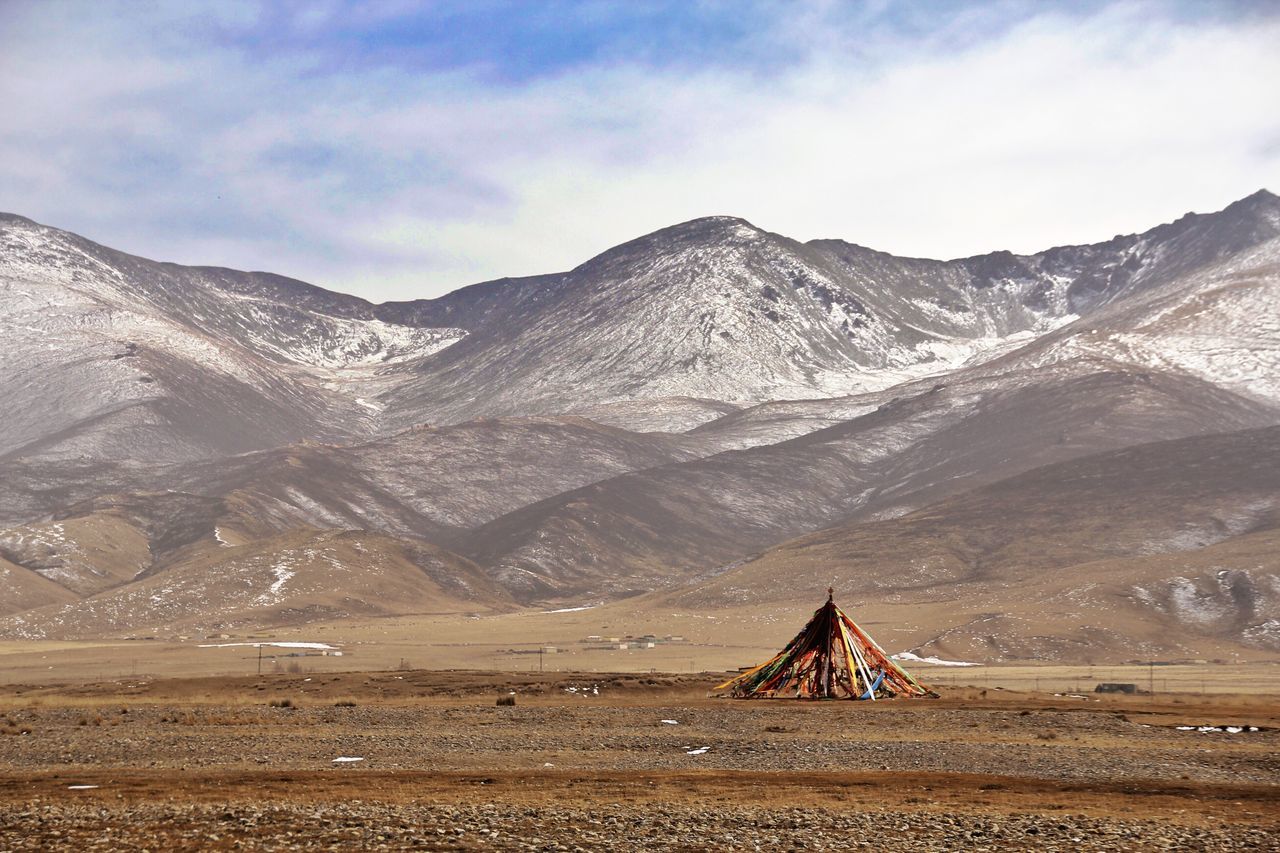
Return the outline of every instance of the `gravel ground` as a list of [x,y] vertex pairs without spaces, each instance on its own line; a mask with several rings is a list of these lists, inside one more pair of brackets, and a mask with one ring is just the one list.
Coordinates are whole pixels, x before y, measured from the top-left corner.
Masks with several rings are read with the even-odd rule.
[[[980,703],[758,703],[704,700],[690,688],[678,698],[640,686],[625,695],[595,694],[590,683],[561,685],[509,707],[494,706],[495,692],[428,698],[307,694],[316,682],[300,682],[289,692],[252,685],[220,702],[100,695],[87,688],[68,697],[15,695],[0,713],[0,850],[226,849],[781,850],[1280,850],[1280,727],[1271,705],[1182,707],[1047,707],[1047,701]],[[1172,726],[1215,713],[1258,716],[1265,730],[1241,733],[1178,731]],[[359,757],[361,762],[334,764],[338,756]]]
[[6,850],[234,849],[497,850],[558,851],[629,850],[810,850],[859,849],[932,851],[1029,849],[1048,851],[1178,850],[1259,851],[1280,849],[1280,835],[1253,828],[1185,828],[1154,821],[1110,821],[1077,816],[1006,815],[994,818],[927,813],[844,813],[812,809],[703,808],[669,805],[638,809],[619,804],[605,809],[532,808],[501,805],[428,807],[356,803],[334,806],[193,806],[149,805],[112,809],[90,806],[29,809],[0,809],[0,847]]
[[[363,767],[391,769],[488,770],[541,767],[549,761],[562,768],[652,770],[709,769],[811,771],[898,770],[1003,774],[1016,767],[1021,775],[1057,780],[1150,779],[1272,784],[1280,782],[1280,730],[1241,734],[1186,732],[1141,725],[1111,713],[940,710],[899,714],[859,713],[848,706],[813,706],[802,713],[760,705],[621,707],[593,704],[587,698],[577,707],[333,707],[273,708],[265,706],[155,707],[10,711],[0,718],[0,729],[30,728],[30,734],[0,738],[0,768],[136,767],[141,766],[187,768],[240,767],[321,768],[340,755],[364,757]],[[688,748],[710,747],[706,753],[690,756]]]

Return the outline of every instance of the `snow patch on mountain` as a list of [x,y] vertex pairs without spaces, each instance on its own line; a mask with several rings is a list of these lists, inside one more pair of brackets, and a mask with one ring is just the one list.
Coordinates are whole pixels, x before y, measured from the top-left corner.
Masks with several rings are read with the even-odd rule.
[[1196,575],[1178,575],[1167,579],[1134,585],[1131,590],[1135,600],[1178,622],[1200,630],[1232,632],[1247,644],[1264,647],[1280,647],[1280,639],[1271,616],[1280,604],[1280,574],[1267,566],[1259,565],[1253,568],[1233,567]]
[[261,297],[227,292],[224,296],[239,303],[238,311],[246,320],[246,338],[253,348],[299,364],[322,368],[337,369],[393,364],[431,355],[461,340],[466,334],[465,330],[450,328],[419,328],[389,323],[376,319],[360,319],[329,316],[313,312],[304,317],[282,313],[279,304]]
[[286,583],[297,574],[291,567],[287,560],[282,559],[280,563],[270,568],[274,579],[266,591],[253,601],[256,606],[265,606],[279,602],[282,598],[282,591]]

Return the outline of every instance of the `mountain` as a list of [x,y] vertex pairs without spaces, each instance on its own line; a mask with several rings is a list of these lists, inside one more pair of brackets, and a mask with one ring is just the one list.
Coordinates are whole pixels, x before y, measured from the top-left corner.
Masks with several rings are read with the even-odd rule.
[[1063,247],[1024,257],[1002,252],[947,262],[900,258],[831,239],[799,243],[726,216],[696,220],[628,242],[558,277],[476,286],[489,299],[496,290],[510,290],[510,303],[476,323],[455,314],[452,319],[471,332],[465,340],[423,363],[421,375],[388,396],[390,409],[413,412],[431,407],[444,419],[515,413],[567,411],[581,404],[584,393],[596,402],[681,396],[748,403],[882,389],[912,375],[945,370],[1010,341],[1018,341],[1177,279],[1181,275],[1280,236],[1280,199],[1262,191],[1213,215],[1189,215],[1172,224],[1091,246]]
[[[1046,335],[1031,344],[992,361],[992,368],[1000,370],[1087,358],[1097,361],[1193,375],[1234,391],[1271,403],[1280,402],[1280,259],[1280,240],[1273,237],[1188,271],[1170,281],[1104,307],[1085,318]],[[1268,234],[1280,225],[1280,212],[1264,198],[1249,208],[1257,213],[1238,226],[1247,233],[1256,233],[1245,226],[1250,223]]]
[[[628,471],[698,457],[710,451],[701,440],[666,434],[635,434],[572,417],[480,421],[451,427],[421,427],[384,439],[343,447],[312,442],[213,461],[130,469],[126,489],[112,472],[97,472],[98,479],[78,478],[79,468],[72,470],[69,485],[49,490],[28,466],[10,481],[19,487],[0,496],[0,510],[12,517],[42,509],[56,518],[0,528],[0,555],[13,570],[31,574],[23,584],[47,590],[44,580],[87,599],[112,590],[111,597],[138,581],[166,582],[196,565],[226,573],[226,549],[248,544],[260,551],[281,537],[317,535],[320,531],[379,531],[382,546],[397,538],[398,561],[425,557],[424,571],[436,565],[445,549],[434,543],[456,538],[461,531],[548,496]],[[25,611],[36,592],[15,586],[0,596],[0,612]],[[506,595],[472,579],[466,587],[486,602],[505,600]],[[203,611],[205,600],[193,597],[192,606]],[[0,466],[0,472],[15,475],[19,469]],[[447,561],[466,563],[463,557],[448,554]],[[269,587],[271,574],[260,575]]]
[[376,383],[376,367],[427,355],[463,336],[460,330],[416,328],[377,320],[367,303],[276,276],[156,263],[120,253],[19,217],[0,215],[0,316],[7,332],[0,344],[0,392],[9,403],[0,417],[0,458],[176,461],[221,456],[313,438],[344,438],[372,434],[375,406],[360,397],[365,381]]
[[693,398],[735,403],[824,396],[885,388],[914,374],[937,372],[1169,283],[1188,272],[1264,244],[1280,235],[1280,199],[1262,191],[1213,215],[1189,215],[1175,223],[1092,246],[1064,247],[1022,257],[1005,252],[946,262],[899,258],[834,240],[799,243],[725,216],[696,220],[623,244],[567,273],[477,284],[439,299],[377,306],[279,276],[155,263],[10,215],[0,216],[0,315],[11,332],[3,343],[0,389],[12,401],[0,424],[0,458],[12,454],[117,460],[139,454],[178,461],[262,449],[308,438],[337,441],[396,432],[419,423],[452,423],[481,416],[555,414],[654,398]]
[[72,601],[18,612],[0,620],[4,635],[21,639],[187,634],[204,635],[320,621],[467,610],[504,600],[502,596],[474,565],[444,550],[360,531],[321,531],[300,529],[284,535],[259,539],[253,543],[202,552],[162,573],[137,575],[133,580]]
[[[1251,504],[1165,500],[1173,478],[1130,466],[1125,450],[1170,454],[1219,485],[1247,454],[1212,443],[1218,435],[1261,453],[1280,416],[1280,200],[1264,190],[1225,208],[1101,243],[942,261],[896,257],[837,240],[793,241],[729,216],[695,220],[631,241],[564,273],[486,282],[435,299],[377,305],[276,275],[150,262],[16,216],[0,215],[0,391],[9,403],[0,412],[0,637],[65,637],[196,634],[378,616],[477,611],[498,614],[550,603],[568,606],[627,598],[640,606],[792,606],[778,597],[847,565],[868,573],[879,548],[946,562],[950,512],[978,524],[966,500],[1029,508],[1010,535],[1051,544],[1060,520],[1065,540],[1008,565],[996,586],[955,578],[954,595],[995,607],[981,612],[937,605],[952,589],[917,595],[903,569],[886,585],[849,588],[916,608],[923,651],[1007,657],[1089,653],[1069,619],[1035,615],[1031,590],[1076,597],[1104,565],[1119,586],[1089,602],[1123,615],[1104,645],[1117,655],[1125,636],[1155,643],[1185,602],[1209,593],[1210,571],[1245,572],[1257,607],[1204,605],[1222,618],[1196,635],[1219,649],[1267,647],[1266,590],[1280,579],[1260,553],[1273,535],[1265,524],[1184,547],[1167,531]],[[1118,526],[1113,549],[1068,548],[1096,533],[1066,483],[1094,460],[1130,472],[1113,489],[1144,510]],[[850,543],[859,560],[810,544],[809,536]],[[973,625],[999,617],[1007,627],[983,641]],[[978,544],[963,560],[994,560]]]
[[868,413],[786,441],[625,474],[532,504],[478,528],[462,548],[520,596],[537,598],[557,595],[596,598],[653,589],[750,556],[760,548],[840,521],[906,512],[958,492],[1052,462],[1149,441],[1278,423],[1277,411],[1195,379],[1154,374],[1107,372],[1074,377],[1024,374],[999,382],[982,379],[937,385],[913,396],[889,400]]
[[[695,586],[661,597],[661,606],[697,608],[808,603],[805,591],[829,584],[837,586],[848,601],[896,605],[933,629],[918,638],[915,652],[968,659],[1085,658],[1090,654],[1136,659],[1157,655],[1191,657],[1243,645],[1280,650],[1280,494],[1280,428],[1271,427],[1144,444],[1040,467],[889,520],[839,525],[772,548],[758,557]],[[786,586],[775,583],[782,572],[790,579]]]

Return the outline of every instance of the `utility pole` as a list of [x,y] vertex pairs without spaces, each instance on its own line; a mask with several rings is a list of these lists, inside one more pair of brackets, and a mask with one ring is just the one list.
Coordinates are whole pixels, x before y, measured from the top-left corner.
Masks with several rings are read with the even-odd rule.
[[258,652],[257,673],[260,677],[262,670],[262,645],[258,643]]
[[1154,701],[1154,660],[1149,661],[1149,692],[1152,701]]
[[539,650],[539,671],[540,673],[544,671],[544,648],[540,647]]

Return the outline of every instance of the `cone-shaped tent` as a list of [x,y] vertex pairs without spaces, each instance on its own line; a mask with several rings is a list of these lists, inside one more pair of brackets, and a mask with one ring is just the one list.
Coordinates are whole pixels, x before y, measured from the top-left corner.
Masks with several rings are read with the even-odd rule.
[[898,696],[924,696],[931,692],[890,658],[879,645],[833,603],[833,590],[829,589],[829,598],[794,639],[774,658],[720,685],[716,689],[736,698],[770,698],[774,697],[874,699]]

